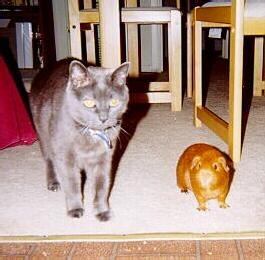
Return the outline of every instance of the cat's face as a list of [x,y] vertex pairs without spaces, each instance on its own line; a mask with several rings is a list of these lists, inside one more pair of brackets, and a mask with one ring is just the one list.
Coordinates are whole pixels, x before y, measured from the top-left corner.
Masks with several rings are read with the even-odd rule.
[[129,63],[124,63],[115,70],[107,69],[96,67],[90,67],[86,68],[84,65],[77,61],[72,61],[69,67],[69,77],[67,89],[67,98],[68,110],[74,120],[83,126],[86,127],[97,130],[102,130],[117,125],[123,114],[126,111],[129,98],[128,89],[126,85],[126,78],[128,74]]

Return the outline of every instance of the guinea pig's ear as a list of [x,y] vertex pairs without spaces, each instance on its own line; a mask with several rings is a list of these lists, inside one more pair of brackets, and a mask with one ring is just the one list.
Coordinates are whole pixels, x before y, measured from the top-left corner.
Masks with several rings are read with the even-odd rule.
[[196,167],[197,171],[201,166],[201,157],[200,156],[196,156],[192,159],[191,168],[190,167],[191,171],[193,169]]
[[227,164],[226,159],[222,156],[218,158],[218,161],[226,172],[230,172],[228,171],[230,170],[228,165]]

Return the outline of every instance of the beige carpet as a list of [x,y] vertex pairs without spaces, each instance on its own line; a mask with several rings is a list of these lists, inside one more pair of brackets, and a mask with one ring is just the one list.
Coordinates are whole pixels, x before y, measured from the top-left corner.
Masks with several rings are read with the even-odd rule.
[[[197,129],[192,124],[192,103],[190,99],[185,99],[182,112],[172,113],[168,104],[154,104],[148,109],[139,106],[130,110],[127,116],[125,127],[131,134],[127,145],[125,136],[121,137],[122,146],[125,150],[119,163],[113,188],[111,193],[110,202],[113,213],[112,219],[105,223],[98,222],[93,214],[88,184],[85,199],[85,213],[82,219],[72,219],[66,216],[63,192],[53,193],[46,190],[45,173],[45,167],[40,154],[38,142],[31,146],[22,146],[0,151],[0,236],[30,236],[114,234],[118,235],[152,233],[202,233],[265,232],[265,97],[253,98],[247,126],[241,162],[237,165],[235,175],[227,201],[231,207],[227,209],[220,209],[215,200],[209,203],[210,210],[206,212],[200,212],[196,210],[197,202],[192,194],[187,195],[180,193],[176,186],[175,170],[176,162],[185,148],[193,143],[202,142],[210,143],[226,151],[227,146],[205,127]],[[223,98],[212,98],[210,103],[217,105],[219,114],[227,114],[227,106],[221,106]]]

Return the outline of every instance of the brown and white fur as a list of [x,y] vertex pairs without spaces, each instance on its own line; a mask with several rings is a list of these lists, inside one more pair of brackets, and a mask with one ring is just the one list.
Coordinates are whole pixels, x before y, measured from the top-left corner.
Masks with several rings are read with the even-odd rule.
[[183,193],[189,190],[193,192],[199,204],[198,210],[207,210],[206,201],[212,199],[217,199],[221,208],[225,208],[229,206],[225,202],[230,186],[234,170],[233,169],[232,163],[228,156],[215,147],[207,144],[200,143],[189,146],[180,157],[178,162],[176,171],[177,179],[177,184]]

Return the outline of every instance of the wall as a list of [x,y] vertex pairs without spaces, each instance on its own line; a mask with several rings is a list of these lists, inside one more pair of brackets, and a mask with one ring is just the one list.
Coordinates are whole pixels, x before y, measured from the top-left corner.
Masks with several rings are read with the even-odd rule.
[[52,0],[53,8],[54,28],[55,37],[56,51],[56,59],[59,60],[63,58],[71,56],[70,55],[70,38],[68,30],[68,4],[67,0]]

